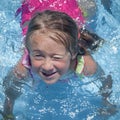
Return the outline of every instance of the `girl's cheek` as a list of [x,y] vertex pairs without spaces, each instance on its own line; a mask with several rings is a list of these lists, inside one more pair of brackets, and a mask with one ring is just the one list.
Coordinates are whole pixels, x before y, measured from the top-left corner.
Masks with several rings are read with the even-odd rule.
[[66,62],[61,62],[57,64],[56,65],[57,68],[63,72],[69,71],[68,70],[70,67],[70,62],[68,61],[64,61]]
[[31,67],[35,69],[37,69],[42,65],[39,63],[42,63],[33,59],[31,59]]

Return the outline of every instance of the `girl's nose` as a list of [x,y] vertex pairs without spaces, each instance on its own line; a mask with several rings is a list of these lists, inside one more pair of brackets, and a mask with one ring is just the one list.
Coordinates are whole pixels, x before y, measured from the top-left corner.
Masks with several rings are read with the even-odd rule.
[[53,62],[49,59],[45,59],[42,65],[42,69],[45,71],[52,71],[53,69]]

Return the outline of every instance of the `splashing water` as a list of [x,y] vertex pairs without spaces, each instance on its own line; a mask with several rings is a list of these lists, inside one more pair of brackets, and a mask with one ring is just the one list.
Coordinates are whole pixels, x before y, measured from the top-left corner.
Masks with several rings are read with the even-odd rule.
[[[113,86],[113,92],[111,97],[111,101],[112,101],[119,106],[120,104],[120,91],[119,87],[120,81],[120,75],[119,77],[120,71],[120,67],[119,63],[120,57],[120,33],[119,35],[120,29],[120,4],[119,0],[114,0],[114,2],[111,2],[111,12],[107,11],[100,1],[96,0],[97,9],[97,13],[95,21],[96,27],[95,25],[94,31],[100,36],[106,40],[105,44],[100,48],[98,52],[94,53],[93,56],[95,59],[100,65],[104,70],[106,74],[111,74],[114,81]],[[14,17],[16,10],[20,5],[20,1],[18,0],[8,0],[4,1],[1,1],[0,8],[0,19],[1,23],[0,30],[0,71],[1,74],[0,79],[0,109],[3,109],[3,105],[4,97],[2,85],[2,79],[7,73],[11,67],[13,67],[21,56],[22,52],[21,53],[22,45],[22,38],[23,40],[21,33],[22,32],[20,27],[19,20],[20,20],[19,16],[16,18]],[[120,118],[119,112],[115,115],[109,118],[109,120],[113,120],[118,119]],[[96,91],[97,87],[96,89],[91,85],[87,85],[83,87],[87,87],[91,90]],[[75,113],[69,112],[70,116],[74,118],[75,114]],[[92,114],[93,115],[88,116],[88,120],[92,120],[93,116],[96,116]],[[55,112],[53,109],[49,108],[50,111],[54,113]],[[45,109],[44,108],[44,112],[45,112],[49,111]],[[83,105],[86,107],[87,103]],[[22,104],[24,107],[24,103],[19,103]],[[45,104],[43,105],[47,105],[47,103]],[[62,106],[60,107],[64,107],[66,106]],[[42,111],[43,109],[41,109],[41,113]],[[76,101],[71,101],[74,102]],[[77,110],[76,112],[77,115]]]

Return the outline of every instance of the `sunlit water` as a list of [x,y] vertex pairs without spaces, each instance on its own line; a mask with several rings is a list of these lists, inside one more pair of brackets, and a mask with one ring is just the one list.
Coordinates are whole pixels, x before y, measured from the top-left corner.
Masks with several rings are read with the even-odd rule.
[[[66,120],[70,119],[71,120],[107,120],[105,119],[114,120],[119,120],[120,117],[119,112],[112,116],[106,117],[100,116],[96,114],[102,106],[100,97],[97,92],[98,92],[98,87],[93,83],[88,84],[91,78],[85,78],[87,82],[83,83],[79,80],[75,80],[77,79],[73,74],[69,78],[69,82],[63,81],[51,86],[47,86],[42,82],[39,89],[39,84],[35,87],[34,92],[28,87],[25,88],[27,89],[24,93],[16,102],[15,108],[14,112],[16,115],[17,120],[56,120],[62,119]],[[100,1],[96,0],[97,7],[98,9],[96,17],[94,21],[95,26],[94,30],[99,36],[103,37],[106,41],[104,45],[95,53],[92,55],[95,59],[105,71],[106,75],[111,74],[114,81],[113,84],[113,91],[112,95],[110,99],[112,103],[116,104],[119,110],[120,102],[120,91],[119,87],[120,81],[120,67],[119,63],[120,57],[120,18],[120,0],[115,0],[111,4],[111,14],[101,5]],[[0,30],[0,74],[1,72],[0,81],[0,108],[2,111],[3,107],[4,96],[3,92],[2,83],[3,78],[7,73],[10,68],[15,65],[18,60],[21,56],[22,52],[22,42],[21,29],[19,23],[20,17],[19,19],[19,15],[16,19],[14,15],[16,10],[20,5],[20,1],[16,0],[7,0],[1,1],[0,8],[0,23],[1,21]],[[30,108],[27,113],[26,108]],[[59,113],[60,118],[56,117]],[[64,91],[67,91],[68,94],[65,94]],[[34,113],[31,118],[29,116]],[[41,94],[37,94],[41,91]],[[59,109],[58,106],[62,106]],[[60,93],[58,92],[64,90]],[[29,100],[27,99],[29,95]],[[26,92],[28,90],[30,92]],[[76,100],[76,96],[78,96]],[[71,95],[74,94],[74,96]],[[69,90],[68,88],[69,85]]]

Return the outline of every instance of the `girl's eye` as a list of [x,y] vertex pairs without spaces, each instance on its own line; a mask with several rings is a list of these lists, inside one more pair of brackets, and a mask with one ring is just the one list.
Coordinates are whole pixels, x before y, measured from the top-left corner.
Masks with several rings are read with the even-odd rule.
[[36,54],[32,56],[36,59],[43,59],[44,57],[44,56],[40,54]]
[[60,55],[56,55],[52,57],[54,60],[60,60],[64,58],[64,56]]

